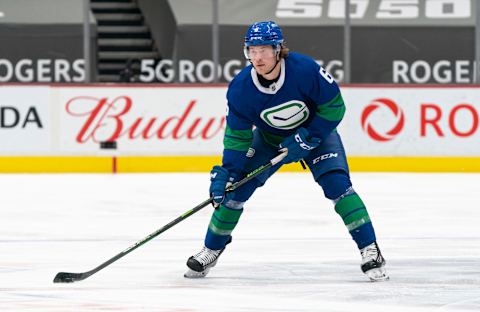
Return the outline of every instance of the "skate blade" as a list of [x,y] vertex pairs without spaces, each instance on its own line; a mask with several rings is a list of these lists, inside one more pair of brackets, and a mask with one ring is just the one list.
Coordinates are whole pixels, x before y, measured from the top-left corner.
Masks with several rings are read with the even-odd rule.
[[190,269],[185,273],[184,272],[184,277],[187,278],[195,279],[198,278],[204,278],[208,273],[210,269],[211,268],[208,268],[201,272],[194,271]]
[[380,267],[382,268],[375,268],[370,270],[366,272],[365,273],[372,282],[379,282],[388,281],[389,279],[389,277],[384,267]]

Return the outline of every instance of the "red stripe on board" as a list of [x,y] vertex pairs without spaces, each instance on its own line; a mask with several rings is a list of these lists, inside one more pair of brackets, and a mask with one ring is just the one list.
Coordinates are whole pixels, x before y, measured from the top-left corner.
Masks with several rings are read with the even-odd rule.
[[115,173],[113,174],[117,173],[117,158],[118,157],[114,156],[112,158],[112,173]]

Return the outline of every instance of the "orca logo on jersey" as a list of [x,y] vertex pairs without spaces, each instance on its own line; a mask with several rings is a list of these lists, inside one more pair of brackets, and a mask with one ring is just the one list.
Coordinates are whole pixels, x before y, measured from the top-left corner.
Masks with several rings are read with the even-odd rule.
[[[367,105],[363,111],[361,117],[361,121],[362,127],[367,134],[374,140],[383,142],[393,140],[400,132],[404,126],[404,112],[400,109],[396,103],[389,99],[383,98],[379,98],[374,100],[373,100],[371,104]],[[395,125],[391,129],[382,131],[375,130],[372,125],[371,118],[372,113],[381,107],[389,109],[387,110],[384,109],[379,112],[386,112],[393,113],[395,120]]]
[[291,129],[295,128],[308,119],[310,113],[308,108],[304,102],[298,100],[294,100],[269,108],[261,112],[260,116],[265,123],[274,128],[281,129]]

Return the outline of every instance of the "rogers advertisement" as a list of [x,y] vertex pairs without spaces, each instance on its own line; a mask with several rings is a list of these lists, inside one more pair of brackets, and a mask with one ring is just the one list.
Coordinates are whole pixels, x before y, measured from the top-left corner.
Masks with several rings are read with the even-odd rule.
[[[1,155],[136,155],[140,156],[205,155],[220,155],[225,126],[226,86],[170,86],[158,85],[145,87],[121,86],[52,86],[48,87],[16,86],[0,89],[0,122]],[[471,87],[417,86],[403,87],[383,86],[359,86],[351,85],[342,87],[343,96],[347,106],[347,114],[337,130],[341,133],[348,156],[480,156],[480,88]],[[101,149],[103,142],[116,142],[116,149]]]
[[348,156],[480,156],[480,129],[479,125],[480,107],[479,99],[480,88],[453,87],[449,88],[441,87],[379,88],[351,87],[342,89],[347,108],[346,116],[339,129],[343,137]]

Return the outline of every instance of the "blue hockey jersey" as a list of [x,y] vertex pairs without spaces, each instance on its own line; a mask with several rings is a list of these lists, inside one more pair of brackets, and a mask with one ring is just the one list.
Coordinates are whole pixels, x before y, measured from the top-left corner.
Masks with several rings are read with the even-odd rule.
[[322,139],[329,135],[337,126],[345,114],[345,106],[338,86],[332,77],[312,59],[299,53],[290,52],[287,58],[280,60],[281,71],[279,79],[268,87],[261,86],[256,72],[252,65],[245,67],[230,83],[227,93],[228,107],[226,121],[227,121],[224,141],[223,166],[234,172],[240,172],[245,160],[245,155],[251,145],[253,137],[252,132],[255,126],[270,144],[278,145],[285,138],[293,134],[301,127],[306,128],[312,136]]

